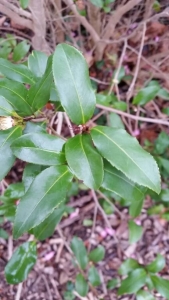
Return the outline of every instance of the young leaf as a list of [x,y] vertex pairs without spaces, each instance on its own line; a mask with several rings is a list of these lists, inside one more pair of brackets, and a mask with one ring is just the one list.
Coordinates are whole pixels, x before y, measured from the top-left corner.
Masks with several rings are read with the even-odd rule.
[[130,258],[126,260],[121,264],[121,265],[118,271],[119,274],[122,275],[126,275],[130,272],[136,269],[140,268],[140,267],[139,263],[134,259]]
[[71,248],[76,258],[78,263],[82,269],[85,269],[87,266],[88,262],[88,258],[86,249],[81,239],[77,238],[78,237],[73,237],[72,241],[71,242]]
[[13,61],[15,62],[19,61],[25,57],[25,56],[28,52],[30,48],[30,44],[27,44],[27,40],[26,42],[25,40],[21,42],[17,44],[18,45],[14,48],[13,57]]
[[143,231],[143,230],[142,226],[137,225],[134,221],[130,220],[128,224],[129,224],[129,240],[130,244],[135,243],[141,238]]
[[19,246],[13,254],[12,257],[8,263],[5,268],[5,275],[8,283],[11,284],[17,284],[20,282],[24,281],[27,277],[30,271],[33,267],[37,259],[36,244],[33,242],[26,242]]
[[76,276],[75,287],[76,290],[80,296],[85,297],[87,295],[89,287],[88,288],[88,284],[82,274],[79,274]]
[[137,140],[129,135],[125,130],[121,129],[117,129],[111,128],[104,126],[95,126],[91,131],[91,135],[94,143],[97,148],[102,155],[114,166],[125,174],[129,178],[135,182],[141,185],[148,187],[153,190],[157,193],[159,193],[161,188],[160,183],[160,177],[158,167],[155,161],[151,155],[141,148]]
[[99,245],[99,246],[90,252],[88,258],[89,256],[89,260],[95,263],[96,263],[104,259],[105,253],[105,248],[101,245]]
[[51,236],[52,236],[53,232],[54,232],[55,228],[60,221],[65,211],[65,206],[61,206],[61,207],[56,208],[44,221],[34,228],[33,229],[31,233],[39,240],[41,241],[46,239]]
[[24,169],[23,176],[22,180],[24,185],[25,191],[26,192],[34,180],[37,175],[42,171],[44,167],[43,167],[39,165],[31,164],[27,164],[25,168]]
[[99,274],[97,270],[94,266],[93,266],[89,268],[88,275],[88,279],[92,285],[93,286],[97,286],[101,284],[101,280]]
[[2,96],[0,96],[0,116],[12,116],[12,114],[14,110],[13,108],[6,99]]
[[0,89],[1,95],[5,97],[9,103],[13,108],[13,109],[18,115],[23,116],[27,116],[32,115],[33,112],[28,102],[27,101],[27,90],[24,86],[23,84],[11,80],[5,79],[0,79]]
[[137,269],[132,272],[131,272],[127,278],[123,280],[120,287],[118,291],[118,295],[129,294],[135,293],[141,288],[144,286],[146,279],[146,273],[144,269]]
[[138,291],[138,292],[136,296],[136,299],[139,300],[155,300],[155,299],[149,292],[142,290]]
[[13,155],[11,150],[10,147],[11,143],[16,139],[22,134],[22,131],[20,127],[14,127],[9,129],[1,131],[0,132],[0,180],[2,180],[7,174],[11,168],[15,160],[15,156]]
[[39,174],[35,179],[26,193],[22,198],[17,208],[16,216],[14,224],[14,238],[18,238],[20,236],[25,232],[38,225],[45,220],[54,209],[56,207],[63,201],[66,195],[67,190],[72,179],[72,175],[69,171],[67,166],[54,166],[46,169]]
[[24,65],[20,64],[13,64],[9,61],[5,59],[1,58],[0,59],[0,67],[1,73],[7,77],[9,79],[23,83],[33,84],[34,82],[34,77],[30,70]]
[[65,145],[65,153],[68,164],[72,171],[78,178],[78,179],[83,180],[84,184],[87,186],[92,189],[98,189],[100,186],[102,182],[103,178],[103,163],[102,158],[98,152],[96,151],[92,145],[92,141],[89,135],[83,135],[79,134],[72,138],[67,141]]
[[102,187],[113,192],[114,192],[123,198],[130,201],[134,201],[137,203],[138,201],[142,201],[144,197],[144,193],[142,192],[141,188],[127,178],[123,173],[116,169],[110,164],[105,159],[104,162],[104,177],[102,185]]
[[29,4],[29,0],[19,0],[20,4],[20,6],[24,9],[26,9],[27,8]]
[[158,93],[160,89],[160,86],[158,85],[154,85],[146,87],[142,89],[141,89],[135,97],[133,101],[133,104],[142,105],[144,105],[155,98]]
[[64,145],[64,140],[56,136],[50,135],[46,133],[38,132],[40,133],[34,133],[26,134],[21,137],[13,142],[11,146],[11,148],[15,156],[24,161],[35,164],[51,166],[49,165],[56,165],[63,164],[65,161],[65,157],[62,151],[63,143]]
[[169,299],[169,280],[164,279],[160,277],[153,275],[151,275],[151,279],[153,283],[154,287],[165,299]]
[[146,268],[148,271],[149,272],[153,273],[157,273],[161,271],[165,266],[165,258],[160,254],[158,254],[156,259],[153,262],[146,266]]
[[28,60],[28,66],[32,73],[37,77],[42,77],[46,69],[48,57],[45,53],[39,51],[35,51],[35,50],[29,55]]
[[49,100],[50,95],[50,91],[52,79],[52,57],[51,55],[48,59],[47,67],[45,72],[43,76],[29,89],[27,99],[28,102],[31,106],[34,112],[35,111],[40,110]]
[[61,103],[68,115],[72,122],[78,125],[80,124],[84,124],[90,119],[94,112],[95,106],[95,95],[91,85],[87,64],[83,56],[78,50],[73,47],[66,44],[59,44],[56,48],[53,58],[53,74],[55,83],[59,96]]

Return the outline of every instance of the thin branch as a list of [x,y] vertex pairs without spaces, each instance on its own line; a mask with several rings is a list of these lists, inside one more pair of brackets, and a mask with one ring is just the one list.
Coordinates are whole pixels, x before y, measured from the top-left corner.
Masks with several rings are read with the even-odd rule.
[[8,8],[14,12],[22,17],[24,17],[31,20],[32,18],[31,13],[25,10],[20,7],[18,7],[14,5],[8,1],[6,0],[0,0],[0,4],[1,4]]
[[23,282],[22,282],[18,284],[18,287],[16,295],[15,300],[20,300],[23,286]]
[[169,126],[169,121],[162,120],[158,119],[147,118],[145,117],[135,116],[119,110],[117,110],[113,108],[105,106],[99,104],[95,105],[99,108],[104,110],[107,111],[116,113],[122,116],[124,116],[130,118],[134,120],[137,120],[150,123],[166,125],[167,126]]

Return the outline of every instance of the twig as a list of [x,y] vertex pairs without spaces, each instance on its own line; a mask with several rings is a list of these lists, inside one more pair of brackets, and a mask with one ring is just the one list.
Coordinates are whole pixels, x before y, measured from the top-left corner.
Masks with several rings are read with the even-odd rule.
[[123,215],[114,204],[110,201],[108,197],[106,197],[103,193],[98,190],[98,192],[97,190],[98,194],[102,195],[100,196],[102,197],[109,203],[118,214],[122,220],[124,219]]
[[24,282],[22,282],[18,284],[18,287],[16,295],[15,300],[20,300],[22,291],[23,283]]
[[57,134],[59,134],[60,136],[61,133],[63,121],[63,113],[62,112],[58,112],[58,118],[57,131],[56,129]]
[[95,105],[99,108],[104,110],[107,111],[116,113],[122,116],[124,116],[130,118],[134,120],[137,120],[150,123],[166,125],[167,126],[169,126],[169,121],[162,120],[158,119],[147,118],[145,117],[135,116],[119,110],[117,110],[113,108],[105,106],[99,104]]
[[69,130],[71,136],[74,137],[75,135],[73,131],[73,129],[71,129],[72,127],[71,123],[66,113],[64,113],[64,117],[68,126]]
[[140,50],[139,50],[137,62],[135,71],[133,79],[127,93],[127,101],[129,100],[132,94],[137,78],[140,66],[141,59],[143,47],[144,47],[144,42],[146,30],[146,23],[143,23],[143,29],[141,42],[140,46]]
[[45,276],[46,275],[42,275],[42,277],[44,281],[48,294],[48,298],[49,297],[48,299],[50,300],[54,300],[53,299],[49,285]]

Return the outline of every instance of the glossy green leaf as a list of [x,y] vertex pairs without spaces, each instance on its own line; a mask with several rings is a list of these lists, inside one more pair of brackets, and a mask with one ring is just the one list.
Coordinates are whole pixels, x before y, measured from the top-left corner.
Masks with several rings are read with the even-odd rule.
[[23,84],[6,79],[0,79],[0,94],[6,98],[8,102],[13,108],[13,110],[21,116],[27,116],[32,115],[33,112],[30,106],[27,101],[26,96],[27,98],[27,90],[24,86]]
[[101,280],[99,274],[97,270],[94,266],[93,266],[89,268],[88,273],[88,279],[92,285],[93,286],[97,286],[101,284]]
[[161,271],[165,266],[165,259],[161,254],[157,254],[157,257],[153,262],[146,266],[146,268],[149,272],[153,273],[157,273]]
[[29,4],[29,0],[19,0],[20,4],[20,6],[24,9],[26,9],[27,8]]
[[66,44],[59,44],[56,48],[53,58],[53,74],[55,83],[59,96],[61,103],[68,115],[72,122],[76,124],[84,124],[90,119],[94,112],[95,106],[95,95],[91,85],[88,69],[87,63],[82,55],[78,50],[73,47]]
[[130,220],[128,223],[129,227],[129,240],[130,244],[135,243],[140,239],[143,233],[143,229],[142,226],[137,225],[134,221]]
[[25,192],[26,192],[34,180],[37,175],[42,171],[44,167],[43,167],[40,165],[31,164],[27,164],[25,168],[24,167],[23,177],[24,178],[22,178],[25,190]]
[[113,289],[118,285],[119,281],[116,277],[115,279],[112,279],[108,281],[107,285],[107,289],[110,289],[108,290]]
[[104,1],[102,0],[90,0],[91,3],[95,6],[101,8],[103,8],[104,4]]
[[79,295],[83,297],[87,295],[89,289],[88,284],[82,274],[78,274],[76,277],[75,286],[75,288]]
[[53,166],[46,169],[39,174],[35,179],[26,193],[22,198],[17,208],[16,216],[14,224],[14,238],[18,238],[20,236],[25,232],[38,225],[45,220],[59,204],[62,203],[66,195],[67,190],[72,179],[72,175],[69,171],[67,166]]
[[79,134],[72,138],[67,141],[65,145],[65,151],[66,159],[71,170],[78,178],[78,179],[83,180],[84,184],[90,188],[93,189],[98,189],[100,186],[102,182],[103,178],[103,163],[102,158],[99,153],[95,150],[92,144],[92,141],[89,135],[86,134],[84,135]]
[[164,132],[161,132],[158,136],[158,137],[155,142],[155,150],[156,150],[158,154],[163,154],[169,146],[169,138],[167,133],[163,131]]
[[47,67],[45,72],[43,76],[29,89],[27,101],[31,106],[34,112],[35,111],[39,110],[49,101],[51,85],[52,81],[52,57],[51,55],[48,59]]
[[39,51],[35,51],[35,50],[29,55],[28,60],[28,66],[32,73],[37,77],[42,77],[46,69],[48,57],[45,53]]
[[71,248],[76,258],[78,263],[82,269],[85,269],[86,268],[88,263],[88,259],[87,252],[82,240],[81,239],[77,237],[73,237],[72,241],[71,242]]
[[63,143],[64,145],[64,140],[56,136],[50,135],[46,133],[38,132],[40,133],[34,133],[26,134],[21,137],[12,143],[11,148],[15,156],[24,161],[35,164],[44,165],[56,165],[63,164],[65,161],[65,157],[62,151]]
[[7,239],[8,239],[9,236],[7,232],[2,228],[0,228],[0,238]]
[[14,110],[13,108],[9,103],[4,97],[0,95],[0,116],[12,116]]
[[94,144],[101,154],[115,167],[121,171],[129,178],[133,181],[141,185],[148,187],[153,190],[157,193],[159,193],[161,188],[160,181],[160,176],[158,167],[155,161],[151,155],[141,148],[137,140],[129,135],[125,130],[121,129],[117,129],[111,128],[104,126],[96,126],[91,130],[91,134]]
[[110,113],[107,118],[108,118],[108,125],[111,127],[115,128],[119,128],[124,129],[124,125],[120,117],[120,116],[115,113]]
[[1,58],[0,59],[0,72],[4,75],[9,79],[23,83],[33,84],[34,82],[34,77],[32,73],[25,65],[19,64],[13,64],[8,60]]
[[149,292],[142,290],[141,290],[137,293],[136,298],[138,300],[155,300],[155,299]]
[[118,271],[119,274],[122,275],[126,275],[130,272],[136,269],[140,268],[140,267],[139,263],[134,259],[130,258],[128,259],[126,259],[121,265]]
[[144,201],[144,197],[143,195],[142,199],[138,199],[138,197],[136,201],[136,199],[134,200],[132,199],[129,209],[129,213],[131,217],[132,216],[134,218],[135,218],[140,215],[143,205]]
[[14,127],[7,130],[0,131],[0,180],[2,180],[7,174],[11,168],[14,163],[15,159],[15,157],[12,153],[11,149],[10,148],[11,143],[22,134],[22,131],[20,127]]
[[4,196],[14,200],[15,198],[16,200],[21,198],[24,195],[25,191],[24,186],[22,182],[17,182],[19,183],[10,184],[7,188],[4,193]]
[[13,53],[13,57],[12,57],[14,62],[21,61],[19,60],[23,59],[28,52],[30,48],[30,44],[28,44],[26,40],[25,40],[21,42],[17,44],[17,45],[14,49]]
[[112,165],[108,163],[110,162],[104,161],[104,177],[102,185],[102,187],[117,194],[126,200],[140,202],[144,198],[144,194],[139,186],[138,186],[127,178],[123,173],[112,166]]
[[88,258],[89,256],[89,260],[95,263],[96,263],[104,259],[105,253],[105,248],[101,245],[99,245],[99,246],[90,252]]
[[154,275],[151,275],[151,279],[155,288],[165,299],[169,299],[169,280],[165,279],[162,278]]
[[138,92],[138,94],[134,97],[133,102],[133,104],[140,105],[144,105],[155,98],[158,93],[160,89],[161,88],[157,85],[153,85],[151,86],[146,87],[142,89]]
[[132,272],[131,272],[127,278],[123,280],[120,287],[118,291],[118,295],[129,294],[135,293],[141,288],[144,286],[146,279],[146,273],[144,269],[137,269]]
[[20,246],[16,249],[12,256],[12,257],[8,263],[5,268],[5,275],[8,283],[11,284],[17,284],[27,279],[29,273],[33,267],[36,262],[37,258],[36,245],[34,242],[25,242]]
[[33,133],[37,133],[42,132],[40,133],[45,133],[48,131],[46,130],[47,124],[44,122],[35,122],[37,123],[27,121],[26,124],[26,125],[23,132],[24,134]]
[[34,228],[33,229],[31,233],[39,240],[44,240],[51,236],[54,232],[55,228],[60,221],[65,211],[65,206],[61,206],[61,207],[56,208],[44,221]]

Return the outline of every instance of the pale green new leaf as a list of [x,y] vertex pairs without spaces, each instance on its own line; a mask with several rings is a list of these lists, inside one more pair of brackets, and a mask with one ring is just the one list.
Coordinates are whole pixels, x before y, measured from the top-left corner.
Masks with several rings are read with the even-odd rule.
[[96,101],[94,92],[91,85],[87,63],[82,55],[78,50],[73,47],[66,44],[59,44],[56,48],[53,58],[53,72],[54,80],[59,96],[61,103],[72,122],[76,124],[84,124],[90,119],[94,112],[95,106]]
[[22,198],[17,208],[16,216],[14,224],[14,238],[18,238],[20,236],[25,232],[38,225],[45,220],[54,209],[56,207],[63,202],[66,196],[67,190],[72,179],[72,175],[69,170],[67,166],[53,166],[46,169],[39,174],[35,179],[26,193]]
[[139,144],[136,138],[130,136],[125,130],[121,129],[117,129],[111,128],[104,126],[96,126],[91,130],[91,134],[94,144],[100,153],[115,167],[121,171],[130,179],[135,182],[139,184],[147,187],[153,190],[157,193],[160,193],[161,188],[160,181],[160,176],[158,167],[153,157],[142,148]]
[[15,159],[15,157],[12,152],[10,148],[11,143],[20,136],[21,136],[22,132],[21,128],[19,127],[12,127],[12,128],[5,130],[1,131],[0,129],[0,180],[2,180],[7,174],[11,168],[14,163]]
[[92,144],[92,141],[89,135],[81,135],[79,134],[72,138],[67,141],[65,147],[66,161],[67,159],[68,164],[72,171],[78,178],[78,179],[83,180],[84,184],[90,188],[93,189],[98,189],[100,186],[102,182],[103,178],[103,163],[102,158],[99,153],[95,150]]

